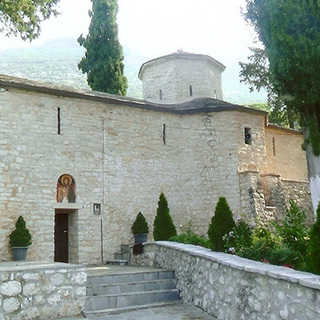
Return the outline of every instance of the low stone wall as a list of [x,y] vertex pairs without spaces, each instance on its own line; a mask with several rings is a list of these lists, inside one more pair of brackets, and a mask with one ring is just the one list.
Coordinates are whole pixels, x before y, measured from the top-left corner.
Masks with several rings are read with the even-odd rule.
[[60,317],[66,317],[79,315],[84,307],[86,296],[86,285],[87,275],[84,268],[79,266],[60,263],[50,264],[28,263],[0,263],[0,320],[16,320],[47,319],[56,319]]
[[225,320],[311,320],[320,319],[320,277],[309,273],[300,272],[284,267],[280,267],[249,260],[227,254],[215,252],[196,246],[180,244],[172,242],[157,242],[144,244],[144,254],[133,257],[133,263],[160,267],[176,271],[177,287],[180,291],[183,302],[187,304],[192,304],[199,307],[218,319]]

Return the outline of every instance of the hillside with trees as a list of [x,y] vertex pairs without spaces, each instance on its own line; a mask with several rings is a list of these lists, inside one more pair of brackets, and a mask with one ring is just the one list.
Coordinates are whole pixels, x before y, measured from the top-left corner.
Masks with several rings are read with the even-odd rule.
[[[84,49],[80,47],[76,40],[72,38],[61,38],[46,42],[42,45],[33,45],[27,48],[11,49],[0,52],[0,74],[5,74],[41,81],[67,85],[79,89],[90,89],[87,83],[86,76],[79,71],[77,66],[84,54]],[[248,86],[240,83],[239,78],[239,72],[240,68],[237,64],[230,61],[220,61],[228,67],[223,74],[223,82],[224,100],[235,103],[243,104],[260,103],[265,102],[266,99],[264,94],[249,91]],[[139,69],[142,63],[155,57],[147,57],[124,46],[123,45],[124,59],[124,73],[128,80],[128,85],[127,96],[142,98],[142,85],[138,77]]]

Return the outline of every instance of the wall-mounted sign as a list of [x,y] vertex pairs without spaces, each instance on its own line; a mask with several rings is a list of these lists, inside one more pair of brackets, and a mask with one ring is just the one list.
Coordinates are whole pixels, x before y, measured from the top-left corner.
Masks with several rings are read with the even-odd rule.
[[94,203],[93,206],[93,213],[96,215],[100,215],[101,213],[101,204],[99,203]]

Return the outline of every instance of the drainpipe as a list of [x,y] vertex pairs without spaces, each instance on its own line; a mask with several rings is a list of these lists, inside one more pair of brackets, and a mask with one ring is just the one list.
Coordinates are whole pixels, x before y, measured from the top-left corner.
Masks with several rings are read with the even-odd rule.
[[104,251],[103,222],[103,216],[105,208],[105,174],[104,170],[105,162],[105,128],[104,130],[105,125],[105,121],[106,120],[102,119],[102,207],[100,219],[100,223],[101,247],[101,262],[103,265],[104,261],[104,255],[103,251]]

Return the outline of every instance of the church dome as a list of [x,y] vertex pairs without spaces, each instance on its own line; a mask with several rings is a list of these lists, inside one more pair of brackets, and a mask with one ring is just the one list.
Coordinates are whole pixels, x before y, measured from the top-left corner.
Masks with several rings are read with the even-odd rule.
[[179,50],[178,52],[153,59],[144,63],[141,67],[139,73],[139,78],[143,84],[143,93],[144,99],[152,102],[169,104],[185,102],[196,97],[210,97],[222,100],[223,96],[221,82],[221,73],[225,70],[225,66],[221,63],[208,55],[188,53]]

